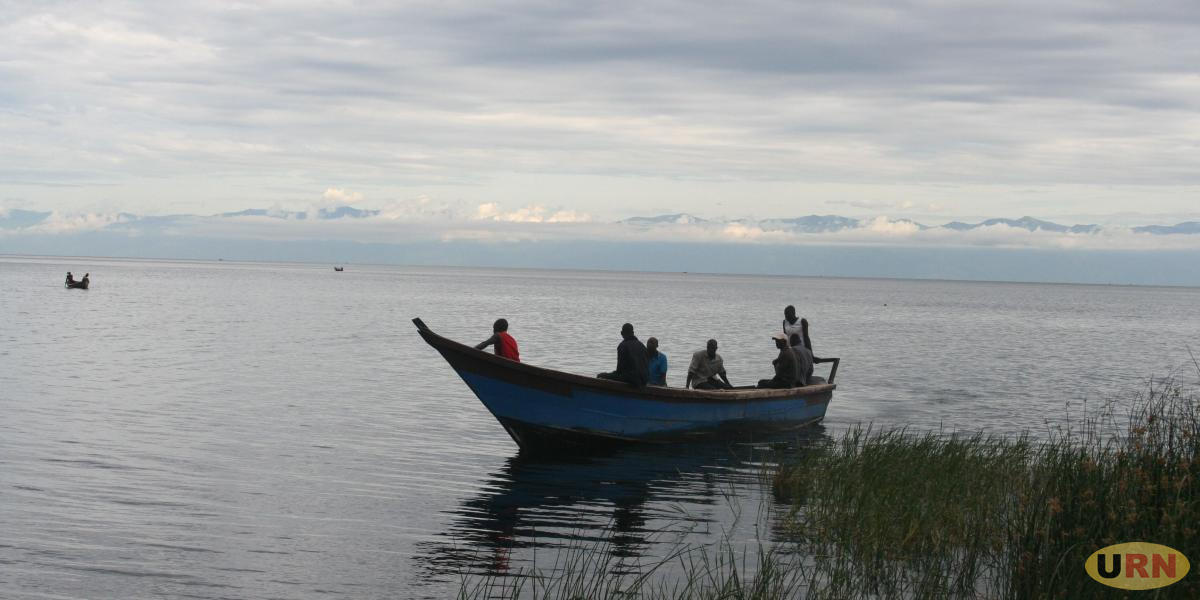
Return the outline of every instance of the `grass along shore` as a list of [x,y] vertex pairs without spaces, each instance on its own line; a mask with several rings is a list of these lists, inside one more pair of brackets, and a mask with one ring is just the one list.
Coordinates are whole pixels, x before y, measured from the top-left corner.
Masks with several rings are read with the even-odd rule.
[[[768,477],[776,498],[792,509],[769,517],[772,535],[748,555],[727,544],[716,547],[682,547],[636,576],[614,573],[607,551],[593,549],[569,550],[548,573],[531,572],[517,578],[464,578],[459,597],[772,599],[777,598],[1200,598],[1200,397],[1172,383],[1157,384],[1128,403],[1110,403],[1097,413],[1078,416],[1042,439],[975,434],[916,433],[907,430],[858,428],[784,460]],[[1104,546],[1140,540],[1173,547],[1193,561],[1193,571],[1173,586],[1133,593],[1106,587],[1089,578],[1082,567],[1087,557]]]

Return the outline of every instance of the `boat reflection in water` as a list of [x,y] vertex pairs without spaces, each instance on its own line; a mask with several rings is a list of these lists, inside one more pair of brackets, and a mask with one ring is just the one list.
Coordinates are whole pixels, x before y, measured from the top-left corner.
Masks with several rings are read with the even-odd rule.
[[563,552],[587,553],[592,564],[603,562],[611,574],[637,574],[683,546],[708,546],[728,540],[756,541],[764,509],[775,511],[767,475],[772,460],[826,438],[823,426],[815,426],[797,434],[779,434],[753,443],[722,441],[661,446],[636,446],[605,455],[551,457],[523,454],[512,457],[483,483],[484,491],[448,512],[451,522],[435,540],[419,543],[415,560],[430,577],[443,580],[464,575],[525,576],[535,569],[545,574],[563,566]]

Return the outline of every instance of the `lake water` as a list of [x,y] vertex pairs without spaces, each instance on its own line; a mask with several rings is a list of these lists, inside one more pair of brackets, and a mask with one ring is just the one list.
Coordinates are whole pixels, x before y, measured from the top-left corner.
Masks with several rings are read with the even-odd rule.
[[[1000,432],[1039,431],[1082,404],[1132,392],[1175,369],[1195,379],[1186,345],[1200,352],[1199,289],[954,282],[348,266],[342,274],[320,265],[0,257],[0,598],[376,598],[443,597],[458,592],[460,572],[506,574],[552,563],[556,547],[595,547],[619,570],[635,571],[675,545],[769,537],[758,525],[773,503],[759,476],[764,445],[748,443],[642,449],[585,459],[551,461],[522,458],[511,440],[446,364],[416,335],[410,319],[418,316],[443,336],[474,343],[488,337],[493,319],[506,316],[526,362],[587,374],[613,368],[621,323],[634,322],[641,337],[657,336],[672,365],[669,383],[681,386],[689,354],[714,336],[735,385],[770,376],[774,333],[789,302],[810,319],[816,354],[843,358],[826,424],[806,435],[825,436],[858,422]],[[61,282],[66,271],[91,273],[91,290],[63,290]]]

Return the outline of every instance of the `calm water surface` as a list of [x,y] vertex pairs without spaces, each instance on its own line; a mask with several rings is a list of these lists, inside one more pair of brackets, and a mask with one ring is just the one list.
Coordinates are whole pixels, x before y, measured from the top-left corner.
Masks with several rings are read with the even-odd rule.
[[[620,324],[631,320],[642,337],[657,336],[671,361],[670,383],[681,386],[689,354],[715,336],[735,385],[770,376],[773,333],[788,302],[811,320],[817,355],[844,358],[826,424],[806,435],[825,437],[852,423],[869,421],[926,428],[1037,432],[1075,406],[1132,390],[1189,362],[1186,345],[1200,346],[1200,293],[1198,289],[348,266],[341,274],[327,266],[6,257],[0,268],[0,598],[396,598],[453,596],[462,572],[503,574],[550,562],[555,548],[593,544],[621,570],[634,571],[674,545],[767,537],[756,524],[772,502],[760,479],[763,440],[631,451],[583,460],[532,460],[518,456],[516,447],[445,363],[416,336],[409,319],[419,315],[437,332],[468,343],[483,340],[496,316],[508,317],[526,362],[587,374],[613,368]],[[92,290],[66,290],[60,286],[66,271],[92,273]]]

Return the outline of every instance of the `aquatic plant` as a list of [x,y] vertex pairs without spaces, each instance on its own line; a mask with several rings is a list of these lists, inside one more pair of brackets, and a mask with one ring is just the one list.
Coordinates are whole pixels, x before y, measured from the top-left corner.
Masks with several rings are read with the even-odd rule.
[[[611,551],[580,546],[559,554],[549,571],[530,570],[519,577],[464,578],[461,598],[649,598],[773,599],[790,598],[1072,598],[1125,597],[1128,592],[1102,586],[1084,574],[1084,560],[1097,549],[1120,542],[1145,541],[1167,545],[1200,562],[1200,397],[1172,381],[1156,381],[1127,403],[1112,401],[1061,421],[1040,438],[854,427],[835,439],[806,445],[791,453],[780,452],[765,480],[785,514],[766,509],[758,517],[770,523],[770,536],[748,547],[725,539],[714,547],[680,546],[635,574],[615,567]],[[1137,593],[1148,598],[1200,597],[1200,580],[1191,575],[1173,586]]]
[[[1098,548],[1127,541],[1148,541],[1173,547],[1187,556],[1200,556],[1200,414],[1196,396],[1171,382],[1158,382],[1129,405],[1113,403],[1054,428],[1044,441],[977,434],[919,434],[901,430],[853,429],[836,442],[814,449],[805,458],[782,467],[774,482],[775,495],[794,504],[786,528],[817,560],[816,568],[825,575],[827,597],[952,597],[1067,598],[1121,596],[1126,592],[1104,587],[1087,577],[1081,565]],[[1200,591],[1193,578],[1157,592],[1162,597],[1195,597]]]

